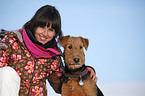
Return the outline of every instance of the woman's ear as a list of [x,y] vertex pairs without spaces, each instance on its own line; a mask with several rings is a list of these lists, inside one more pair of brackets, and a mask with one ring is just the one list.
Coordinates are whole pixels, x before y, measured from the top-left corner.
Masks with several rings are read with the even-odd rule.
[[64,47],[66,46],[66,44],[70,37],[70,35],[66,36],[63,36],[58,38],[58,40],[61,46]]

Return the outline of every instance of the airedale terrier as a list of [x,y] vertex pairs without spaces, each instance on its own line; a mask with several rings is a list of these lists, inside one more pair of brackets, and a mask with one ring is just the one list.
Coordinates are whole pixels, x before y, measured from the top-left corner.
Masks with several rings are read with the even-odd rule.
[[87,49],[89,44],[89,40],[85,38],[81,37],[76,37],[65,36],[58,38],[58,40],[62,47],[64,47],[64,53],[65,71],[64,78],[66,78],[67,79],[63,82],[62,89],[62,96],[97,96],[97,86],[90,76],[90,72],[89,74],[87,67],[85,67],[85,58],[83,48],[84,46],[87,51]]

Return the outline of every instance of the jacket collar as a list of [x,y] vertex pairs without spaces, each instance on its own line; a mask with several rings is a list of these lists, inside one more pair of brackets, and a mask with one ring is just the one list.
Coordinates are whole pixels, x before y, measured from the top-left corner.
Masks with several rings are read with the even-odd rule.
[[30,40],[34,43],[46,49],[49,48],[53,48],[55,43],[56,42],[54,36],[53,39],[45,44],[40,43],[34,36],[34,34],[30,31],[29,27],[26,27],[25,30]]
[[22,34],[23,36],[24,42],[26,46],[30,52],[33,57],[38,58],[48,58],[58,55],[60,55],[60,51],[59,53],[56,47],[56,49],[54,48],[47,48],[46,50],[42,50],[40,47],[42,46],[37,47],[39,46],[37,46],[31,41],[26,32],[24,28]]

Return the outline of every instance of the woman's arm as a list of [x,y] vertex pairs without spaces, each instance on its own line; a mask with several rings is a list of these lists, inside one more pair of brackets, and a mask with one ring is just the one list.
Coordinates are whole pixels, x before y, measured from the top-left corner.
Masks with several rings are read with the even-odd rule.
[[7,34],[8,32],[9,31],[1,30],[0,35],[0,67],[3,67],[8,65],[8,61],[7,63],[8,59],[7,61],[8,57],[7,50],[9,49],[10,50],[9,46],[10,48],[9,43],[10,42],[6,42],[10,40],[7,39],[9,39]]
[[61,69],[62,65],[61,67],[62,63],[61,58],[58,56],[57,55],[58,65],[57,63],[58,67],[52,72],[53,73],[49,75],[48,78],[47,78],[50,84],[56,93],[62,94],[61,93],[61,89],[63,81],[62,78],[63,80],[62,76],[63,72],[63,69]]
[[55,72],[53,73],[49,76],[48,75],[48,80],[51,86],[54,90],[55,92],[61,94],[61,89],[63,80],[62,82],[61,77],[57,76],[57,74]]

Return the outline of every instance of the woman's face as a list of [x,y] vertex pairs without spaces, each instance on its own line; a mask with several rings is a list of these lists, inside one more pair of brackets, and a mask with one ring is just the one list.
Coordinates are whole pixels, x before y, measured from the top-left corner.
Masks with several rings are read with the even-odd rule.
[[52,25],[51,23],[49,27],[47,27],[47,25],[44,27],[37,27],[35,31],[35,35],[34,33],[36,39],[41,43],[44,44],[50,41],[50,39],[51,41],[55,34],[55,29],[54,29],[50,26]]

